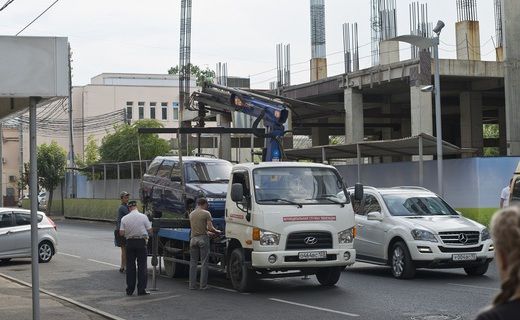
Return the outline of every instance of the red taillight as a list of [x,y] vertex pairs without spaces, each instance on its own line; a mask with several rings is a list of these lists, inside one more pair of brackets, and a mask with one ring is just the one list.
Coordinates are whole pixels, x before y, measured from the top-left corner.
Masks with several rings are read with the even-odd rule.
[[51,218],[47,217],[49,221],[56,231],[57,231],[57,226],[53,220]]

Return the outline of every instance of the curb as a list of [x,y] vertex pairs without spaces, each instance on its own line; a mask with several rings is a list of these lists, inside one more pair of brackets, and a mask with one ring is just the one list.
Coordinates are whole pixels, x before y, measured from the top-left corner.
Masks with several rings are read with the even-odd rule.
[[[51,292],[40,288],[40,292],[50,296],[57,299],[67,302],[85,310],[89,311],[110,320],[126,320],[122,318],[103,311],[82,303],[69,298],[64,297]],[[0,273],[0,277],[10,281],[27,287],[32,288],[32,285],[21,280],[12,277],[2,273]]]

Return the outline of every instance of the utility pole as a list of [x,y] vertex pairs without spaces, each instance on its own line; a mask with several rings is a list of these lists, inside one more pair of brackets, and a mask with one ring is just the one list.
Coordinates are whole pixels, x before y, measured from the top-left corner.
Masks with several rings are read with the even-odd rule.
[[19,196],[22,200],[24,196],[24,186],[23,188],[24,182],[24,175],[23,177],[24,172],[24,168],[23,147],[24,149],[23,142],[23,124],[20,118],[19,125],[19,146],[20,156],[19,177],[19,185],[20,189]]
[[69,129],[69,168],[67,190],[68,198],[75,198],[76,189],[75,188],[75,175],[74,168],[75,168],[74,157],[73,129],[72,94],[72,69],[71,65],[72,57],[72,53],[71,49],[70,44],[68,45],[69,49],[69,95],[68,99]]
[[3,207],[3,161],[3,125],[1,121],[0,123],[0,207]]
[[[191,121],[185,121],[185,111],[190,99],[190,75],[191,37],[191,16],[192,0],[181,0],[180,38],[179,67],[179,127],[190,127]],[[181,153],[187,146],[188,135],[177,136],[180,148],[179,149]]]

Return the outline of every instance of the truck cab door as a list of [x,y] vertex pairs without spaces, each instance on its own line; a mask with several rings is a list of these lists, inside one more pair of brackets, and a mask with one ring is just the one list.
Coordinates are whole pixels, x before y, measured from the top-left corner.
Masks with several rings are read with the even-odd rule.
[[228,201],[226,201],[226,210],[225,214],[226,222],[226,236],[231,237],[240,238],[240,233],[244,233],[244,228],[239,225],[250,225],[252,222],[252,199],[249,175],[247,171],[237,171],[232,174],[231,184],[238,183],[242,184],[243,190],[243,201],[238,203],[232,201],[228,193]]

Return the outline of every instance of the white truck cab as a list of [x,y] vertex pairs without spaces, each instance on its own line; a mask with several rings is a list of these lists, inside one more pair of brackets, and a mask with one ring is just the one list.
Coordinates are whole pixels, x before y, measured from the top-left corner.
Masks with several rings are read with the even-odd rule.
[[[349,197],[337,198],[346,191],[340,175],[334,167],[321,164],[290,162],[267,162],[259,163],[238,164],[233,167],[227,194],[225,213],[227,248],[228,273],[235,288],[241,291],[246,290],[256,276],[271,277],[315,274],[322,285],[329,286],[336,284],[344,267],[353,264],[356,258],[353,242],[355,235],[355,222],[353,209]],[[362,198],[362,186],[360,188],[356,197]]]

